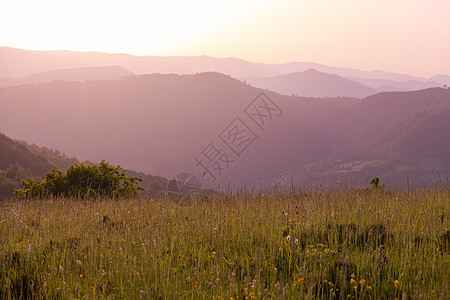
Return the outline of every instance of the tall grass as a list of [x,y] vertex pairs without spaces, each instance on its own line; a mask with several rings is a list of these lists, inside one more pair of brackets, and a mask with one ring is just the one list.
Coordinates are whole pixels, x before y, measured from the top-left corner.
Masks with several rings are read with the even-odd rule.
[[321,298],[382,299],[407,298],[422,299],[444,299],[449,296],[450,258],[449,239],[450,189],[444,188],[411,192],[389,191],[382,189],[277,193],[200,196],[192,206],[181,207],[163,197],[156,199],[107,200],[85,201],[66,199],[52,199],[0,203],[0,299],[110,298],[145,299],[149,298],[262,299],[284,298],[299,299]]

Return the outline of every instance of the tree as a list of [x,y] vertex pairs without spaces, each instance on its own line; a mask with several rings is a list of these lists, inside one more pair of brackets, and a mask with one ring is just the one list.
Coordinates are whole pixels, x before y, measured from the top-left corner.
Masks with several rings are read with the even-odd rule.
[[378,188],[379,186],[379,178],[377,177],[373,178],[372,179],[370,182],[370,184],[371,184],[373,188]]
[[0,201],[4,199],[8,199],[14,197],[14,190],[21,187],[21,183],[23,178],[27,178],[32,177],[32,173],[29,169],[25,169],[17,163],[12,164],[4,171],[0,170]]
[[143,181],[141,177],[126,177],[126,171],[119,166],[110,166],[107,162],[103,161],[99,164],[86,164],[82,163],[73,165],[64,173],[54,167],[52,171],[46,175],[45,179],[40,181],[36,181],[32,179],[23,180],[22,184],[24,188],[15,190],[15,198],[35,198],[52,197],[89,198],[103,197],[112,198],[129,197],[136,196],[139,191],[145,190],[137,186],[137,182]]

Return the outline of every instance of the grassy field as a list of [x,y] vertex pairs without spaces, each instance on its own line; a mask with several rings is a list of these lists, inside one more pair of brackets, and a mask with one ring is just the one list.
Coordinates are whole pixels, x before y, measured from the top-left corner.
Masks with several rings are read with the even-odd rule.
[[449,299],[450,255],[449,241],[450,191],[448,187],[410,192],[390,191],[379,189],[285,193],[218,195],[198,198],[193,205],[182,207],[163,197],[157,199],[109,200],[86,201],[65,199],[51,199],[0,203],[0,298],[45,299],[69,298],[155,299],[308,299],[312,298],[351,299]]

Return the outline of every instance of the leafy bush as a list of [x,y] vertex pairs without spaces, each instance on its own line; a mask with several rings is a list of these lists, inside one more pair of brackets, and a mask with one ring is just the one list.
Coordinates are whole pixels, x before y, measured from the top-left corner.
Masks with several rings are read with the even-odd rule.
[[32,179],[23,180],[23,184],[24,188],[15,190],[15,194],[16,198],[29,198],[58,197],[91,198],[101,197],[114,198],[136,196],[139,190],[145,190],[137,185],[137,181],[142,181],[142,177],[126,177],[126,171],[119,166],[110,166],[108,162],[103,161],[99,164],[84,164],[82,163],[73,165],[64,173],[54,167],[52,171],[46,175],[45,180],[36,181]]
[[372,178],[370,182],[370,184],[373,186],[371,187],[378,188],[379,186],[379,178],[377,177],[373,178]]

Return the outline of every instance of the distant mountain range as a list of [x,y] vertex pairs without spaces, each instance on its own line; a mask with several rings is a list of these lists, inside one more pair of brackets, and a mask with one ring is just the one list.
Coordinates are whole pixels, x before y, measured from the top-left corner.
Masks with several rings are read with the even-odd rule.
[[337,75],[320,72],[314,69],[310,69],[302,72],[292,73],[271,77],[248,77],[244,79],[247,82],[256,87],[268,89],[284,95],[300,95],[306,97],[336,97],[343,96],[363,98],[378,92],[377,90],[363,84]]
[[103,67],[87,67],[68,69],[62,69],[30,74],[26,76],[17,78],[0,78],[0,87],[14,86],[18,85],[49,82],[56,81],[82,81],[105,80],[109,80],[118,79],[122,77],[135,75],[119,66],[105,66]]
[[[2,64],[0,71],[0,86],[8,86],[25,83],[42,82],[42,78],[56,78],[60,75],[66,78],[80,78],[75,80],[114,79],[127,75],[125,73],[142,74],[160,73],[165,74],[193,74],[203,72],[219,72],[248,82],[262,88],[273,89],[282,94],[319,97],[326,96],[347,96],[364,97],[382,91],[400,91],[415,90],[446,85],[450,85],[450,76],[441,74],[428,78],[423,78],[377,70],[371,71],[365,71],[348,68],[333,67],[311,62],[295,62],[279,64],[271,64],[255,63],[236,58],[218,58],[203,56],[185,57],[135,56],[123,54],[113,54],[98,52],[48,51],[34,51],[4,47],[0,47],[0,60]],[[88,69],[79,69],[91,67],[109,67],[118,66],[126,70],[111,69],[108,73],[98,69],[91,70],[92,74],[88,74]],[[312,73],[310,69],[315,69],[317,73]]]
[[[321,184],[345,177],[358,184],[367,184],[371,177],[379,177],[388,182],[404,183],[413,170],[417,181],[429,182],[439,175],[447,179],[450,175],[449,161],[443,153],[450,153],[450,120],[447,116],[450,103],[450,89],[436,88],[406,92],[386,92],[359,99],[353,97],[319,98],[284,96],[268,90],[260,89],[221,73],[201,73],[190,75],[160,74],[129,76],[114,80],[82,81],[58,81],[36,85],[22,85],[0,89],[0,129],[8,136],[61,150],[82,160],[99,161],[103,159],[126,168],[171,177],[180,172],[192,172],[202,179],[205,185],[238,186],[244,185],[271,186],[288,168],[297,183]],[[200,165],[209,161],[205,155],[217,149],[216,161],[227,165],[214,183],[207,170]],[[239,141],[239,148],[232,150],[229,138]],[[316,76],[336,77],[308,71]],[[345,79],[336,78],[346,83],[357,85]],[[247,135],[237,136],[244,128]]]

